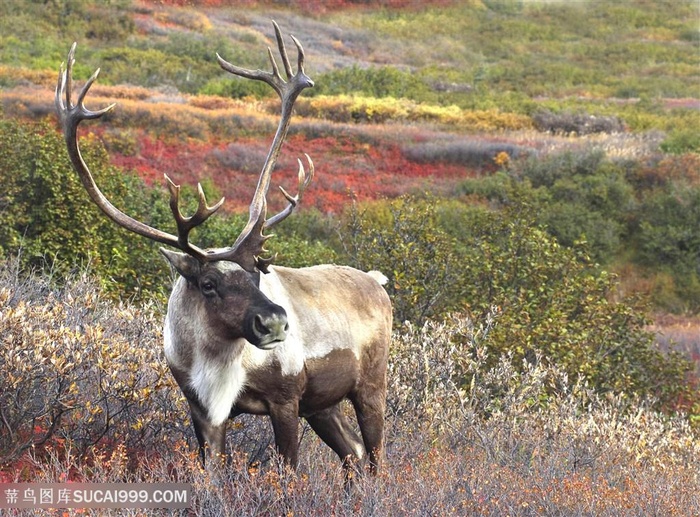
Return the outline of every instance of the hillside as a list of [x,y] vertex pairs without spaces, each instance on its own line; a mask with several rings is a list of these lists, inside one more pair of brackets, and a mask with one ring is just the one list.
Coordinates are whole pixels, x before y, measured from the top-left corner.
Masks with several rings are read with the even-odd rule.
[[[694,1],[383,0],[379,1],[244,0],[233,9],[226,0],[4,0],[0,28],[0,356],[0,481],[184,482],[193,484],[194,504],[188,515],[698,515],[700,440],[700,14]],[[277,227],[268,247],[284,266],[336,263],[383,271],[394,309],[387,415],[386,468],[378,478],[362,477],[346,496],[338,461],[304,424],[299,473],[278,468],[268,421],[244,417],[229,426],[229,449],[237,451],[225,480],[216,487],[198,462],[186,404],[164,363],[161,329],[170,282],[157,244],[119,229],[91,204],[70,165],[56,119],[53,95],[59,66],[76,40],[75,76],[78,88],[98,67],[102,69],[85,102],[91,110],[118,103],[105,118],[81,124],[81,148],[101,187],[114,204],[153,227],[175,231],[162,173],[183,185],[184,213],[195,211],[195,183],[201,182],[210,204],[225,195],[224,209],[193,234],[202,247],[230,245],[240,227],[278,120],[279,102],[267,86],[234,78],[219,69],[215,53],[243,67],[269,69],[265,48],[275,45],[272,19],[304,44],[307,72],[317,84],[299,98],[273,183],[294,191],[298,158],[309,153],[317,173],[296,214]],[[274,187],[270,192],[271,211],[285,202]]]
[[[166,170],[178,182],[190,186],[199,181],[228,199],[225,211],[244,211],[276,121],[277,103],[262,85],[227,77],[215,62],[216,52],[242,66],[267,68],[265,49],[272,42],[270,18],[304,41],[308,71],[317,85],[298,101],[291,134],[280,164],[278,184],[289,185],[294,179],[296,158],[307,152],[316,163],[317,175],[304,203],[326,214],[341,214],[351,200],[389,199],[428,191],[447,199],[493,190],[468,183],[498,171],[519,178],[527,160],[600,153],[633,193],[617,213],[599,213],[602,201],[580,192],[568,193],[581,200],[562,218],[556,184],[539,186],[548,199],[541,221],[566,246],[583,236],[592,244],[596,260],[623,275],[624,291],[650,293],[659,310],[690,315],[700,310],[700,272],[691,270],[700,246],[692,235],[697,224],[700,99],[698,14],[692,2],[596,2],[591,4],[554,2],[438,2],[434,5],[410,2],[372,4],[296,2],[286,7],[274,2],[250,2],[239,8],[223,7],[221,2],[67,2],[44,10],[41,3],[8,2],[0,36],[0,98],[5,118],[39,119],[53,113],[52,91],[57,67],[73,40],[78,42],[76,76],[84,78],[101,66],[101,77],[89,96],[91,107],[118,101],[118,108],[102,122],[82,129],[98,136],[115,163],[160,189]],[[681,196],[676,210],[688,215],[660,222],[646,221],[663,196]],[[673,242],[656,242],[660,236],[678,235]],[[681,248],[670,259],[668,247]],[[273,208],[283,200],[272,198]]]

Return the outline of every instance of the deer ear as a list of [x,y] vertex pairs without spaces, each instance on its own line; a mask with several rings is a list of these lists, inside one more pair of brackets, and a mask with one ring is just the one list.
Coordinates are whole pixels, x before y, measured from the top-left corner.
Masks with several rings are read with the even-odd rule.
[[189,254],[177,252],[161,248],[160,251],[179,274],[189,280],[191,280],[199,276],[201,268],[200,262]]

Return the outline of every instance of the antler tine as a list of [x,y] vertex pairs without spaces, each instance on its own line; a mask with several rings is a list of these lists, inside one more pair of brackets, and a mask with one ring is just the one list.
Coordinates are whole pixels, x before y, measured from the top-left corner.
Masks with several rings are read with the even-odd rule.
[[282,78],[271,48],[267,49],[272,71],[268,72],[261,70],[252,70],[240,67],[225,60],[217,53],[217,59],[221,67],[228,72],[244,78],[262,81],[270,85],[278,94],[283,101],[288,97],[295,97],[304,88],[313,86],[313,82],[305,73],[303,65],[305,58],[303,47],[294,36],[290,36],[298,49],[298,69],[296,74],[293,73],[282,34],[277,23],[273,21],[278,47],[288,81],[294,84],[293,88]]
[[222,206],[225,200],[223,197],[213,206],[209,207],[200,182],[197,186],[198,190],[198,208],[192,216],[184,217],[179,207],[180,185],[176,185],[166,173],[164,176],[167,182],[170,193],[170,200],[169,205],[173,214],[178,230],[178,241],[180,248],[184,251],[190,249],[191,245],[188,238],[190,231],[204,222]]
[[56,90],[55,103],[63,131],[68,153],[73,166],[91,199],[107,216],[120,226],[135,233],[161,243],[181,249],[201,261],[206,261],[208,256],[204,251],[186,241],[190,229],[202,222],[221,206],[223,200],[213,207],[208,207],[200,187],[200,205],[195,215],[190,218],[183,218],[176,206],[179,195],[179,187],[171,189],[171,208],[174,196],[177,213],[173,212],[178,222],[179,237],[151,227],[127,215],[114,206],[104,195],[96,184],[92,175],[81,154],[78,141],[77,130],[82,120],[99,118],[114,108],[116,103],[94,112],[86,108],[84,102],[90,88],[98,77],[99,68],[86,82],[78,94],[75,105],[72,100],[73,80],[72,76],[76,43],[74,43],[69,51],[66,63],[61,65]]
[[311,182],[314,175],[314,166],[312,161],[308,154],[304,153],[309,165],[308,173],[305,169],[301,160],[298,160],[299,165],[298,178],[298,191],[296,196],[291,196],[283,187],[279,187],[282,193],[289,203],[285,209],[265,221],[264,228],[268,229],[272,227],[289,216],[300,202],[304,192]]
[[86,82],[81,89],[78,95],[77,103],[73,104],[71,97],[73,88],[72,73],[72,68],[75,62],[74,55],[77,44],[74,42],[69,52],[67,62],[61,64],[59,74],[58,82],[55,95],[55,103],[60,116],[63,123],[68,118],[75,120],[75,125],[85,119],[95,119],[100,117],[112,110],[116,106],[115,102],[102,109],[95,111],[87,109],[84,104],[84,100],[92,85],[98,77],[101,69],[99,67]]
[[292,79],[293,75],[285,44],[279,27],[277,23],[273,20],[272,22],[274,27],[275,32],[279,50],[285,70],[288,79]]
[[302,45],[297,38],[292,35],[289,35],[295,44],[297,48],[298,52],[298,60],[297,64],[299,72],[305,73],[304,68],[305,57],[305,53]]

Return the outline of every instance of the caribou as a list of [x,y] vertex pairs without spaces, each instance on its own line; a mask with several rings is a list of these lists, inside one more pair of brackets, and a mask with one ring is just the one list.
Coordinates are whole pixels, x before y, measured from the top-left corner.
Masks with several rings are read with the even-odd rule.
[[[306,155],[307,167],[298,159],[298,193],[293,196],[280,187],[286,202],[284,210],[268,218],[266,199],[273,171],[287,133],[295,101],[302,90],[314,84],[304,71],[305,52],[299,40],[290,36],[297,49],[297,69],[294,73],[279,26],[272,22],[286,80],[281,74],[271,48],[267,48],[272,72],[237,67],[216,54],[221,68],[236,76],[269,84],[281,99],[280,120],[250,204],[248,222],[231,247],[203,249],[190,242],[189,231],[203,223],[222,206],[224,199],[210,207],[199,184],[197,208],[192,216],[184,216],[179,207],[180,188],[165,174],[178,235],[161,231],[135,219],[115,207],[101,192],[79,150],[78,126],[82,120],[100,118],[115,107],[115,103],[94,112],[84,106],[86,95],[100,72],[99,68],[84,84],[74,100],[72,74],[76,44],[71,47],[66,62],[61,64],[55,101],[70,160],[91,200],[115,223],[139,235],[178,250],[159,249],[177,274],[168,303],[164,326],[164,354],[170,371],[187,400],[202,462],[218,471],[226,464],[226,422],[243,413],[270,416],[276,448],[290,466],[298,466],[299,418],[304,418],[319,437],[339,456],[346,471],[353,465],[366,464],[371,472],[376,472],[382,460],[386,388],[386,372],[392,322],[392,306],[383,285],[387,279],[377,271],[364,272],[340,265],[319,265],[296,269],[275,265],[264,246],[271,229],[295,210],[314,175],[313,161]],[[361,439],[340,403],[348,398],[355,412]]]

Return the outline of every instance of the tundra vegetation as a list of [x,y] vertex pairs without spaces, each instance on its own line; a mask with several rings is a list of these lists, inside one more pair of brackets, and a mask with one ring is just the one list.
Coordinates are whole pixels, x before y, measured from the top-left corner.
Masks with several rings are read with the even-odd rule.
[[[306,2],[251,2],[235,11],[214,0],[198,2],[33,2],[6,0],[0,20],[0,176],[0,480],[181,481],[194,483],[196,514],[398,515],[457,514],[502,515],[700,515],[698,362],[700,358],[700,110],[698,12],[693,2],[640,0],[580,3],[513,1],[337,3],[321,12]],[[185,402],[166,370],[160,326],[171,281],[156,245],[120,230],[92,207],[70,166],[52,108],[57,69],[72,41],[80,42],[82,57],[74,72],[78,82],[102,66],[101,81],[90,90],[94,107],[119,102],[102,124],[83,128],[82,149],[103,190],[122,210],[156,228],[173,228],[161,173],[186,186],[202,181],[208,198],[227,197],[226,213],[195,231],[203,246],[232,241],[246,221],[233,214],[247,204],[276,121],[275,100],[253,83],[230,80],[216,65],[216,51],[251,69],[267,65],[255,60],[272,17],[303,39],[315,88],[300,101],[273,183],[294,184],[295,157],[307,151],[318,173],[300,208],[269,244],[286,266],[333,262],[384,271],[395,310],[387,409],[386,468],[378,478],[360,478],[352,495],[342,499],[342,473],[321,443],[304,427],[299,472],[287,472],[271,450],[272,430],[253,416],[230,428],[229,442],[236,450],[228,480],[215,488],[199,465]],[[182,198],[196,204],[196,194],[183,188]]]

